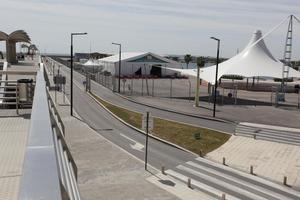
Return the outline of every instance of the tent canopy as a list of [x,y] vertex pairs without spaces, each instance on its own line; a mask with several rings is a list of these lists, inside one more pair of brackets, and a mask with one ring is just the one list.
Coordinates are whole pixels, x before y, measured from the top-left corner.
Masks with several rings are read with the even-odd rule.
[[86,66],[100,66],[100,64],[95,60],[90,59],[82,65]]
[[[258,30],[254,32],[254,33],[250,41],[244,50],[235,56],[230,59],[219,64],[218,79],[225,75],[237,75],[245,77],[257,77],[259,76],[277,78],[282,78],[283,63],[272,55],[266,46],[264,40],[260,38],[262,37],[262,32]],[[202,68],[200,72],[200,78],[208,82],[213,83],[215,82],[216,66],[205,67],[207,68]],[[197,76],[197,69],[184,70],[186,69],[178,70],[175,71],[179,71],[184,74],[192,76]],[[300,72],[293,69],[294,68],[289,68],[289,77],[300,77]],[[261,39],[259,42],[254,45],[253,44],[260,39]]]

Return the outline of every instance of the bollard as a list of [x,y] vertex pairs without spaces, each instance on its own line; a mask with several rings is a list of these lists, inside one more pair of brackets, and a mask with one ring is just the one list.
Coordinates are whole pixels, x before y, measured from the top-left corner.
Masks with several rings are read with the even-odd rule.
[[226,160],[224,156],[223,159],[223,165],[226,165]]
[[200,150],[199,155],[201,157],[203,157],[203,153],[202,150]]
[[189,188],[193,188],[191,186],[191,178],[188,178],[187,183],[187,185]]
[[165,167],[163,165],[161,168],[161,173],[164,175],[166,175],[165,171]]
[[252,164],[250,167],[250,174],[254,175],[253,168]]
[[221,200],[226,200],[226,196],[224,192],[221,197]]
[[256,134],[253,135],[253,136],[256,141]]
[[288,177],[284,176],[283,181],[283,185],[286,185],[287,187],[287,178]]

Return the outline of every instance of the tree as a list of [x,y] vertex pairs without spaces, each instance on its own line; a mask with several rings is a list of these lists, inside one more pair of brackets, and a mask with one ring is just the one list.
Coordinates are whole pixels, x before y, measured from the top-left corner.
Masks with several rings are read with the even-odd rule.
[[197,66],[201,68],[202,67],[204,67],[205,63],[205,58],[203,57],[197,57]]
[[187,70],[188,68],[188,64],[191,62],[192,58],[190,54],[186,54],[184,57],[185,62],[187,65]]

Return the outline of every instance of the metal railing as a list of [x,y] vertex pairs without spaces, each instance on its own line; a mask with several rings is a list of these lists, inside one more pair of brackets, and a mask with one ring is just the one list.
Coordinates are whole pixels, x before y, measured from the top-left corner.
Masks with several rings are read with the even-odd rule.
[[19,199],[45,199],[76,200],[80,199],[79,193],[76,181],[77,177],[77,167],[66,143],[64,136],[65,128],[57,110],[47,91],[45,82],[43,64],[40,64],[41,68],[38,72],[36,78],[35,96],[33,102],[31,118],[31,122],[23,169],[23,174],[20,186]]

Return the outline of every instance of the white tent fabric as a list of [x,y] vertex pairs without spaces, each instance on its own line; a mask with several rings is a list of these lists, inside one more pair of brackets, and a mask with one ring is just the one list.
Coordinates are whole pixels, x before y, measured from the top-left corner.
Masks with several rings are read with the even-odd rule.
[[[228,60],[224,62],[219,64],[218,79],[225,75],[237,75],[245,77],[254,77],[261,76],[265,77],[282,78],[283,63],[274,57],[270,52],[266,46],[262,38],[257,44],[253,45],[254,43],[262,37],[262,32],[258,30],[254,32],[254,33],[252,38],[249,43],[244,50],[235,56]],[[216,66],[209,66],[211,67],[202,68],[200,72],[200,78],[208,82],[213,83],[215,82],[215,74]],[[188,70],[184,69],[179,70],[175,69],[183,74],[191,76],[197,76],[197,69],[192,69]],[[289,71],[289,77],[300,77],[300,72],[290,68]]]
[[86,66],[100,66],[98,62],[95,60],[90,59],[82,65]]

